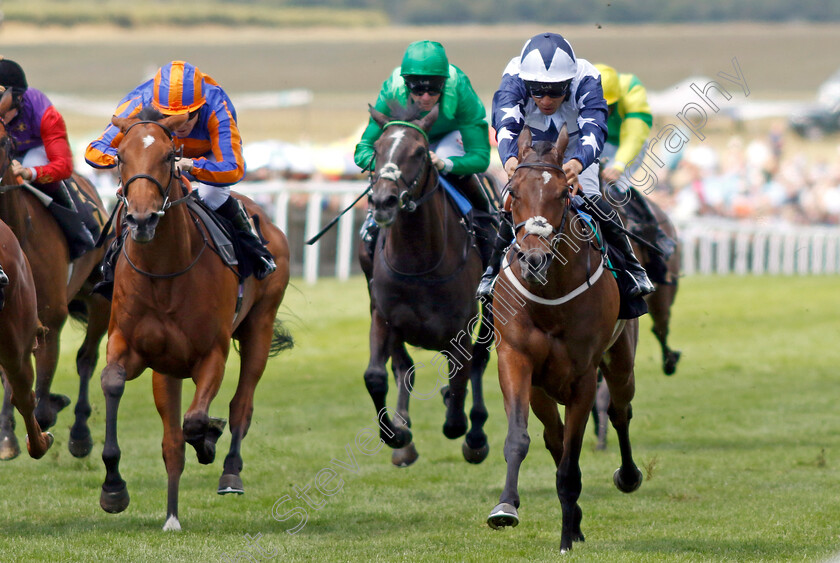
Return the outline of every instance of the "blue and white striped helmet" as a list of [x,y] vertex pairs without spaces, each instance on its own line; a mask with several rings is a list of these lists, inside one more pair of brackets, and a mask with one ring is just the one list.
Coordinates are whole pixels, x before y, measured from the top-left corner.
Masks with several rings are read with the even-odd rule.
[[543,33],[533,37],[526,42],[521,53],[519,75],[522,80],[545,83],[555,83],[570,80],[576,75],[577,67],[576,58],[572,47],[561,35],[553,33]]

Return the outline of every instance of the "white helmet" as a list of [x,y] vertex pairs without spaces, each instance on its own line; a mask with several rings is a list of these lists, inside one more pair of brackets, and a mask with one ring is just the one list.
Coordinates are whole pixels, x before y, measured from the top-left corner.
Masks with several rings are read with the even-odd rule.
[[576,57],[571,46],[561,35],[553,33],[543,33],[533,37],[526,42],[521,53],[519,75],[521,79],[529,82],[556,83],[571,80],[576,75],[577,69]]

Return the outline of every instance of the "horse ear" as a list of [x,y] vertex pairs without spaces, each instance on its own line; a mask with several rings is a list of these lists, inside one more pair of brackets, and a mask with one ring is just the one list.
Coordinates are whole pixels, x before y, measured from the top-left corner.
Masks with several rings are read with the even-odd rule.
[[426,116],[419,120],[417,124],[425,131],[428,132],[431,128],[434,123],[437,119],[439,115],[440,108],[439,104],[435,104],[433,108],[429,112]]
[[373,120],[378,124],[380,128],[384,128],[385,124],[391,120],[385,114],[377,110],[371,105],[369,103],[369,112]]
[[567,127],[564,122],[557,139],[551,151],[557,156],[557,161],[562,163],[564,154],[568,144],[569,138]]
[[133,122],[138,120],[131,118],[121,118],[113,116],[110,122],[122,132],[124,133]]
[[11,108],[13,97],[12,88],[7,88],[0,99],[0,115],[4,115]]
[[532,150],[531,144],[532,142],[532,134],[530,128],[527,126],[523,126],[523,128],[519,135],[518,140],[518,159],[521,163],[523,161],[525,156],[529,150]]
[[181,114],[173,115],[160,120],[159,123],[171,131],[177,130],[179,128],[189,119],[189,114],[185,113]]

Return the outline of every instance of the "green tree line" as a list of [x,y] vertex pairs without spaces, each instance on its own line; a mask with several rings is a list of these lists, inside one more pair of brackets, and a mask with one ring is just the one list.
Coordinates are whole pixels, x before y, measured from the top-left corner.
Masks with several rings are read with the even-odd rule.
[[807,21],[840,21],[840,2],[819,0],[690,0],[305,0],[150,0],[6,0],[2,5],[4,20],[39,24],[70,25],[85,23],[109,23],[129,27],[154,24],[200,25],[208,23],[226,25],[258,25],[276,27],[316,25],[334,25],[351,27],[396,24],[407,25],[537,23],[674,23],[740,21],[771,22]]

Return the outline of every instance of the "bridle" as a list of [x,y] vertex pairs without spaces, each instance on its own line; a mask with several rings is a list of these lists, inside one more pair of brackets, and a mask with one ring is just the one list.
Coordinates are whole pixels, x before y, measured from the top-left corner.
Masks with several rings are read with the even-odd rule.
[[[123,187],[122,193],[117,192],[117,198],[127,209],[128,205],[128,190],[131,183],[139,179],[145,179],[153,183],[158,189],[163,201],[160,210],[153,213],[161,218],[170,207],[183,203],[190,197],[189,193],[178,199],[170,201],[169,196],[173,181],[180,178],[180,173],[176,170],[175,161],[180,155],[173,151],[169,160],[169,175],[166,187],[154,177],[148,174],[135,174],[124,182],[120,171],[120,183]],[[204,241],[201,249],[191,263],[180,271],[166,274],[157,274],[140,269],[130,258],[127,252],[127,245],[122,244],[122,253],[128,264],[137,272],[148,277],[158,279],[171,279],[182,275],[189,271],[197,264],[208,244],[207,239],[202,231]],[[154,124],[161,128],[167,135],[171,144],[173,137],[171,130],[159,122],[150,120],[141,120],[130,125],[124,132],[124,138],[134,126],[145,124]]]
[[0,154],[2,154],[3,160],[2,168],[0,168],[0,177],[3,177],[11,165],[14,148],[14,140],[8,132],[8,127],[4,119],[0,118],[0,124],[2,127],[5,134],[0,141]]
[[[170,202],[169,195],[174,179],[180,178],[180,174],[176,169],[175,163],[177,158],[180,158],[181,154],[173,152],[169,161],[169,175],[165,188],[162,183],[153,176],[144,173],[132,175],[128,180],[123,180],[121,170],[119,176],[119,181],[123,188],[122,192],[117,191],[117,199],[127,206],[128,189],[131,183],[139,179],[145,179],[153,183],[158,189],[160,194],[163,199],[160,210],[153,212],[157,215],[162,217],[167,209],[174,205],[184,202],[189,195],[188,195]],[[128,135],[129,131],[136,126],[144,124],[153,124],[159,127],[166,133],[171,144],[173,139],[173,135],[170,129],[164,125],[156,121],[148,120],[142,120],[134,123],[127,128],[124,132],[124,137]]]
[[[553,235],[550,240],[545,236],[551,246],[556,241],[562,237],[567,220],[569,208],[569,204],[571,199],[570,193],[567,189],[563,191],[562,198],[565,202],[563,213],[559,227],[552,229],[551,234]],[[518,165],[514,171],[514,174],[521,169],[526,168],[544,168],[556,170],[562,173],[565,178],[565,173],[562,167],[551,163],[535,162],[525,162]],[[514,225],[514,234],[518,233],[520,229],[524,228],[534,217]],[[514,242],[513,246],[519,256],[523,254],[517,238]],[[524,235],[523,240],[534,233],[528,232]],[[545,226],[549,226],[546,221]]]
[[[429,152],[429,140],[427,132],[417,125],[408,121],[394,120],[388,122],[383,126],[382,130],[395,125],[408,127],[416,130],[421,133],[426,142],[426,148],[424,162],[410,183],[405,181],[402,176],[395,177],[383,176],[381,169],[379,174],[374,174],[372,169],[369,175],[369,181],[371,188],[381,179],[391,180],[399,187],[401,183],[404,188],[398,195],[400,209],[413,213],[417,207],[429,199],[440,186],[440,177],[436,169],[431,163],[431,158]],[[417,199],[415,193],[423,176],[424,170],[432,170],[435,175],[435,186]],[[374,160],[376,155],[374,150]]]

